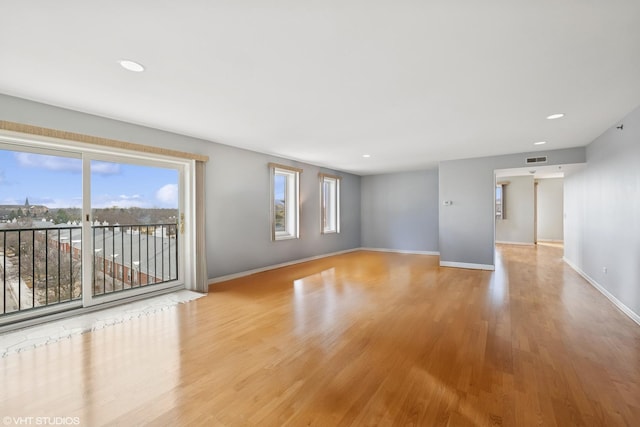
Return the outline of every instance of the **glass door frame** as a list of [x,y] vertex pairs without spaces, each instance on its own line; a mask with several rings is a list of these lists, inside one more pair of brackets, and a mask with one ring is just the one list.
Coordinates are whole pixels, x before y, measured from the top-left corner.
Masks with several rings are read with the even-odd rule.
[[[83,153],[83,220],[82,224],[83,232],[83,240],[87,246],[87,250],[83,250],[83,307],[89,307],[121,300],[177,287],[184,287],[186,266],[185,259],[185,232],[181,232],[181,226],[180,219],[183,214],[186,218],[185,187],[185,163],[150,158],[146,155],[143,157],[139,156],[93,153]],[[94,253],[92,253],[94,234],[92,228],[93,220],[91,201],[91,161],[108,162],[173,169],[178,171],[178,192],[179,196],[177,233],[180,234],[176,248],[178,252],[177,263],[178,275],[176,280],[163,283],[132,288],[125,291],[99,295],[94,295],[93,288],[94,270],[93,272]]]
[[[0,327],[17,323],[25,324],[30,320],[44,316],[59,317],[66,311],[81,312],[83,308],[91,308],[102,304],[111,305],[117,302],[142,298],[149,294],[167,292],[173,289],[194,288],[189,285],[195,276],[195,200],[194,196],[195,186],[195,160],[170,157],[157,154],[91,144],[38,135],[27,135],[17,132],[0,130],[0,145],[7,149],[49,155],[58,155],[82,159],[83,164],[82,173],[82,232],[83,236],[82,251],[82,300],[9,315],[9,320],[0,317]],[[161,167],[169,167],[179,171],[179,217],[181,222],[178,226],[179,237],[178,242],[178,279],[170,282],[131,290],[113,295],[106,295],[94,297],[92,287],[93,239],[91,215],[90,160],[107,161]]]
[[[26,153],[38,155],[51,156],[70,159],[76,159],[82,161],[82,154],[75,150],[62,147],[55,147],[34,143],[30,140],[24,140],[7,136],[4,132],[0,131],[0,149],[20,153]],[[74,309],[82,308],[82,298],[73,300],[63,301],[55,304],[34,308],[28,308],[25,310],[19,310],[0,317],[0,327],[7,324],[11,324],[34,318]],[[81,270],[81,278],[84,274]],[[69,251],[73,251],[72,246]]]

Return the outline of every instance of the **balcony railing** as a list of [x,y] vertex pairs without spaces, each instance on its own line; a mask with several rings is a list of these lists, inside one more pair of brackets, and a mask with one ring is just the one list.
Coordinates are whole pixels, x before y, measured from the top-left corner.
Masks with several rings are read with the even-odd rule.
[[[2,290],[0,316],[82,299],[82,228],[78,226],[50,227],[37,228],[0,228],[0,282]],[[146,225],[97,225],[92,227],[93,241],[92,296],[99,296],[172,281],[178,279],[178,234],[176,224],[150,224]]]
[[178,279],[178,237],[176,224],[151,224],[147,225],[132,225],[96,226],[92,227],[93,237],[93,295],[102,295],[148,285],[164,283]]

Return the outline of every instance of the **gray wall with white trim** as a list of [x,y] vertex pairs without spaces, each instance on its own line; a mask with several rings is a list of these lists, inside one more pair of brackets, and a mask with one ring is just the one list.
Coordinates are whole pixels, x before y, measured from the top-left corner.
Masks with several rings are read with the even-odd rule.
[[507,183],[504,187],[504,210],[505,214],[504,219],[496,219],[495,238],[497,242],[534,245],[534,178],[531,176],[524,176],[502,177],[498,179],[498,183],[502,182]]
[[[207,220],[206,225],[208,276],[212,278],[328,253],[360,247],[360,176],[301,163],[186,136],[0,94],[0,119],[85,134],[206,155],[210,157],[206,170],[206,198]],[[269,161],[303,168],[300,185],[301,207],[300,239],[272,242],[270,236],[270,207]],[[341,233],[322,235],[320,231],[320,203],[318,175],[320,171],[342,176],[341,191]]]
[[546,178],[537,180],[537,241],[550,241],[559,242],[563,241],[563,217],[564,213],[563,200],[563,194],[564,182],[563,178]]
[[[585,162],[585,147],[567,149],[458,160],[444,161],[439,164],[439,196],[440,200],[439,223],[439,247],[441,263],[466,264],[473,267],[492,269],[494,265],[494,230],[495,222],[494,207],[495,182],[494,171],[498,169],[507,169],[524,167],[526,157],[547,155],[548,159],[547,165],[557,165],[581,163]],[[452,202],[449,206],[442,205],[446,201]]]
[[438,252],[438,172],[436,168],[427,170],[366,176],[361,178],[362,238],[362,246],[368,248],[414,251]]
[[[640,107],[609,129],[586,148],[587,164],[585,168],[565,177],[564,195],[565,227],[564,234],[565,258],[634,312],[640,317]],[[620,123],[624,125],[623,129],[616,128]]]

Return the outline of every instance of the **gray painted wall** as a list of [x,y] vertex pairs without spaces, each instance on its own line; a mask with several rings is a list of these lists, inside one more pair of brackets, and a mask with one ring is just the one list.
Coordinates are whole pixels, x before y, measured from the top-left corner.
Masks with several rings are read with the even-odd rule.
[[564,195],[564,182],[563,178],[548,178],[538,180],[537,189],[537,241],[563,241],[563,223],[564,205],[563,201]]
[[[341,233],[336,235],[320,235],[320,227],[318,167],[227,146],[203,140],[56,107],[0,94],[0,119],[155,146],[191,152],[211,156],[206,171],[207,246],[208,276],[212,278],[322,254],[360,247],[360,177],[327,169],[322,171],[342,175],[341,194]],[[270,195],[268,161],[300,167],[305,170],[301,175],[301,239],[271,242],[270,237],[269,201]]]
[[[629,308],[640,316],[640,166],[640,107],[623,119],[624,129],[611,128],[586,148],[587,162],[586,168],[565,178],[565,258],[581,270]],[[602,271],[606,266],[607,272]]]
[[361,178],[362,238],[362,246],[369,248],[438,252],[438,172],[436,168],[422,171],[366,176]]
[[505,195],[504,199],[506,211],[505,219],[497,219],[496,223],[495,236],[496,242],[500,242],[526,244],[534,244],[534,180],[533,176],[515,176],[513,177],[501,177],[498,182],[508,182],[504,189]]
[[[439,246],[441,263],[470,264],[475,267],[483,267],[492,268],[494,264],[494,190],[495,183],[494,170],[521,167],[525,166],[525,158],[529,156],[548,155],[548,165],[556,165],[580,163],[585,162],[585,147],[569,149],[546,151],[441,162],[439,166]],[[451,206],[444,206],[443,201],[452,201]]]

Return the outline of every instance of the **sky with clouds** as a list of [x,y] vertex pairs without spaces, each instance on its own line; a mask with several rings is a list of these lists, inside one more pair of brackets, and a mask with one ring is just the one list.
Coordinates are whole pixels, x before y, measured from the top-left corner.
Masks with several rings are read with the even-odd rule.
[[[0,204],[23,204],[28,196],[30,205],[45,205],[51,208],[81,207],[82,199],[82,161],[78,158],[70,158],[4,150],[0,150]],[[111,207],[178,208],[178,170],[110,162],[92,161],[91,167],[92,207],[97,208]]]

